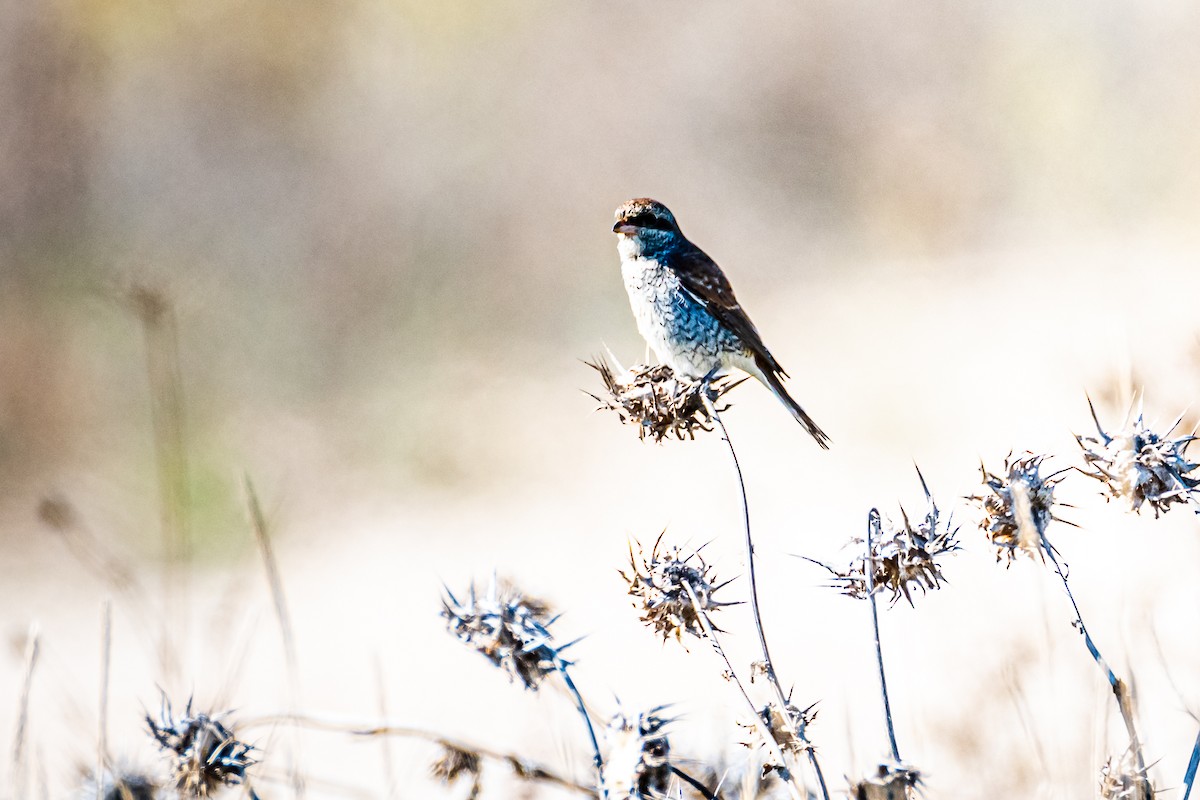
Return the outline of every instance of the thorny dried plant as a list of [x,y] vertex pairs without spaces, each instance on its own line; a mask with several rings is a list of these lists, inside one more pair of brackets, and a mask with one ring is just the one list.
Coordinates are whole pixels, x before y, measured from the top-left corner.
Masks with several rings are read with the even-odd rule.
[[1000,474],[990,472],[981,464],[985,492],[966,498],[980,505],[983,512],[980,526],[997,550],[997,561],[1007,558],[1006,566],[1011,564],[1021,551],[1030,556],[1041,553],[1045,546],[1044,531],[1051,520],[1060,520],[1054,513],[1055,505],[1054,493],[1064,469],[1043,478],[1040,473],[1041,466],[1047,457],[1028,453],[1014,460],[1011,453],[1006,458]]
[[[630,542],[630,567],[628,572],[619,571],[628,586],[628,594],[634,598],[634,606],[640,610],[640,620],[661,635],[664,641],[673,636],[680,642],[685,632],[702,639],[705,634],[698,616],[735,603],[717,602],[712,595],[729,582],[717,584],[711,568],[697,550],[687,554],[677,546],[660,550],[664,531],[656,540],[648,555],[637,541]],[[698,602],[694,604],[688,592],[688,586]]]
[[913,795],[913,791],[921,782],[919,771],[909,766],[895,763],[880,763],[875,775],[850,784],[850,800],[905,800]]
[[74,796],[76,800],[157,800],[160,788],[156,780],[150,776],[139,771],[121,769],[115,773],[106,771],[98,782],[94,774],[89,773]]
[[[780,750],[786,754],[798,755],[810,751],[812,746],[807,737],[807,728],[816,718],[815,703],[801,710],[791,703],[789,699],[784,712],[776,702],[769,703],[760,710],[758,715]],[[741,743],[749,749],[762,744],[757,735],[760,728],[756,722],[742,723],[737,723],[750,733],[750,739]],[[787,773],[787,765],[777,763],[768,747],[763,769],[764,774],[777,770]]]
[[232,731],[220,721],[221,715],[193,713],[190,699],[181,718],[175,719],[169,702],[164,696],[158,721],[147,713],[146,718],[150,733],[162,748],[173,755],[171,781],[183,797],[206,798],[221,787],[242,784],[246,778],[246,770],[257,761],[251,755],[255,748],[238,740]]
[[431,774],[439,781],[448,785],[465,776],[471,778],[471,788],[467,796],[469,800],[475,800],[480,794],[482,790],[481,758],[479,753],[448,744],[443,744],[443,753],[430,767]]
[[447,588],[443,602],[442,616],[446,619],[449,631],[461,641],[483,655],[513,678],[519,679],[526,688],[536,690],[541,681],[556,670],[561,662],[561,651],[570,645],[555,646],[548,627],[554,622],[545,603],[523,595],[516,587],[493,578],[484,596],[478,595],[473,582],[469,587],[465,602],[459,601]]
[[1110,757],[1101,769],[1099,790],[1102,800],[1153,800],[1156,794],[1148,775],[1148,769],[1144,767],[1139,768],[1134,748],[1130,746],[1120,758]]
[[677,377],[669,366],[635,365],[627,369],[614,368],[601,356],[593,362],[584,362],[598,371],[605,386],[604,396],[587,393],[601,404],[600,408],[616,412],[622,423],[636,425],[640,439],[652,438],[657,444],[673,436],[679,440],[694,439],[697,431],[711,431],[712,410],[719,399],[745,379],[733,380],[727,377],[690,381]]
[[1188,446],[1198,438],[1195,434],[1170,438],[1182,421],[1182,416],[1161,436],[1148,428],[1140,411],[1132,421],[1128,420],[1121,430],[1111,433],[1104,431],[1089,397],[1089,407],[1099,438],[1076,436],[1088,468],[1079,471],[1103,483],[1107,499],[1120,499],[1126,501],[1132,511],[1140,513],[1143,504],[1149,504],[1157,517],[1169,510],[1173,504],[1185,504],[1196,501],[1195,493],[1200,485],[1200,479],[1190,476],[1200,465],[1188,460],[1185,455]]
[[886,589],[891,591],[890,603],[894,604],[902,597],[913,606],[912,587],[919,588],[922,593],[940,588],[946,579],[936,558],[959,549],[957,538],[958,527],[953,525],[952,515],[942,524],[938,507],[918,469],[928,506],[925,517],[914,525],[904,509],[900,508],[902,524],[897,526],[888,520],[880,535],[872,541],[869,559],[872,566],[871,582],[867,578],[868,554],[863,552],[866,539],[854,536],[850,544],[858,553],[845,569],[837,569],[825,563],[808,559],[829,571],[835,580],[833,586],[844,594],[857,599],[866,599],[869,591],[880,593]]
[[610,800],[648,800],[667,797],[671,782],[670,747],[665,729],[671,720],[660,716],[665,707],[659,707],[636,714],[616,713],[610,721],[606,732],[607,752],[603,791]]

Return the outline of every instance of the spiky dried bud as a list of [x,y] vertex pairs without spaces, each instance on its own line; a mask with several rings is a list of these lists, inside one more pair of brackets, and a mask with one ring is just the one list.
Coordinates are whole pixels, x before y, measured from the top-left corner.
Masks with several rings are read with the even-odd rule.
[[449,631],[461,641],[482,654],[513,678],[518,678],[526,688],[536,690],[540,681],[564,664],[560,653],[569,645],[556,646],[548,629],[555,619],[550,616],[548,607],[540,601],[524,596],[516,587],[493,578],[485,595],[479,597],[473,583],[469,587],[466,602],[460,602],[447,588],[443,602],[442,616],[446,618]]
[[[803,709],[796,708],[789,700],[786,709],[781,709],[777,702],[772,702],[762,708],[759,712],[760,719],[781,751],[785,753],[798,754],[806,752],[813,748],[807,737],[807,728],[816,718],[815,704]],[[738,722],[739,726],[745,728],[751,737],[748,741],[742,742],[743,746],[750,748],[763,744],[759,735],[760,729],[757,723],[748,723]],[[763,768],[765,774],[775,770],[787,773],[786,765],[777,763],[769,749]]]
[[875,775],[850,784],[850,797],[854,800],[905,800],[915,795],[915,790],[921,780],[919,771],[906,765],[894,763],[881,763]]
[[471,778],[472,787],[467,797],[472,800],[478,797],[482,789],[481,758],[477,752],[467,750],[448,744],[443,744],[443,753],[430,767],[431,774],[442,783],[451,784],[464,776]]
[[672,721],[659,716],[665,707],[659,707],[636,714],[617,713],[609,723],[606,733],[607,754],[603,779],[604,783],[601,794],[612,800],[647,800],[666,797],[671,779],[669,741],[664,728]]
[[1135,751],[1131,746],[1120,758],[1110,757],[1102,768],[1099,788],[1101,800],[1153,800],[1156,794],[1145,767],[1138,768]]
[[605,396],[588,393],[601,404],[600,408],[615,411],[622,423],[636,425],[640,439],[652,438],[657,444],[672,436],[679,440],[694,439],[697,430],[711,431],[711,408],[716,401],[742,381],[722,377],[715,380],[702,379],[690,381],[677,377],[669,366],[634,365],[628,369],[614,368],[602,357],[586,363],[599,372],[605,387]]
[[[673,636],[681,642],[684,632],[702,638],[704,631],[700,621],[700,614],[707,614],[731,603],[717,602],[712,595],[725,584],[716,584],[712,569],[696,551],[686,554],[677,545],[660,551],[663,535],[659,534],[648,556],[638,542],[630,542],[630,567],[628,572],[619,571],[628,585],[628,594],[634,598],[634,604],[641,614],[640,619],[662,636],[664,641]],[[688,588],[697,599],[694,604]]]
[[980,523],[981,528],[997,548],[997,561],[1006,558],[1009,565],[1022,550],[1028,555],[1041,554],[1044,546],[1044,532],[1051,519],[1056,519],[1054,493],[1062,471],[1043,478],[1039,470],[1046,457],[1028,453],[1013,461],[1011,452],[1006,458],[1000,474],[991,473],[981,465],[985,492],[968,498],[980,505],[984,515]]
[[1185,453],[1189,445],[1199,437],[1193,435],[1169,438],[1182,421],[1182,416],[1161,436],[1148,428],[1141,413],[1119,431],[1110,434],[1104,430],[1089,399],[1089,407],[1098,432],[1098,438],[1076,436],[1086,463],[1094,471],[1080,470],[1085,474],[1100,481],[1106,491],[1106,499],[1121,499],[1127,502],[1131,510],[1139,513],[1143,504],[1149,504],[1157,517],[1169,510],[1172,505],[1195,502],[1200,479],[1190,476],[1200,465],[1187,459]]
[[115,773],[106,771],[97,782],[94,773],[89,773],[74,796],[76,800],[156,800],[159,796],[160,788],[157,781],[151,776],[135,770],[118,769]]
[[[894,604],[902,597],[913,605],[911,587],[919,588],[923,593],[940,588],[946,579],[936,558],[959,548],[957,540],[958,527],[953,525],[952,516],[942,523],[939,509],[918,469],[928,506],[924,519],[913,524],[904,509],[900,508],[902,524],[896,525],[873,512],[872,526],[879,521],[876,535],[872,536],[870,554],[863,552],[866,539],[857,536],[850,542],[859,552],[844,570],[813,560],[832,574],[835,580],[834,586],[850,597],[865,599],[870,591],[878,593],[888,589],[891,593],[890,602]],[[867,573],[868,554],[872,570],[870,582]]]
[[221,722],[223,715],[193,714],[191,699],[182,717],[175,719],[169,702],[164,695],[158,721],[147,713],[146,720],[151,734],[161,747],[173,755],[171,781],[183,797],[206,798],[221,787],[243,783],[246,778],[246,770],[256,762],[251,754],[255,748],[238,740],[232,731]]

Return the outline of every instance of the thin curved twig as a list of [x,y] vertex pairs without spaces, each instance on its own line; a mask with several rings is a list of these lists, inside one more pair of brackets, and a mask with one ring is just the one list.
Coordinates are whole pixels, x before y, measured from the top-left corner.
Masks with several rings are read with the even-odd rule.
[[789,704],[775,670],[769,651],[761,616],[757,588],[754,546],[751,531],[749,509],[744,478],[736,452],[726,427],[715,405],[709,402],[713,417],[719,427],[732,459],[738,481],[742,505],[748,577],[752,613],[768,681],[774,691],[784,723],[790,728],[790,732],[806,745],[807,756],[824,800],[829,800],[828,789],[814,749],[804,733],[795,726],[787,710]]
[[880,531],[881,521],[880,512],[873,507],[869,512],[866,543],[867,549],[864,571],[866,579],[867,593],[871,610],[875,649],[887,731],[892,757],[897,764],[901,763],[893,722],[883,660],[876,598],[874,590],[874,576],[873,549],[874,535]]

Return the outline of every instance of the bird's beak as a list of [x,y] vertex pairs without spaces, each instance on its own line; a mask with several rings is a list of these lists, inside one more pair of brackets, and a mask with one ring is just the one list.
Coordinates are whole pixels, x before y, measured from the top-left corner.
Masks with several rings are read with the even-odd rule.
[[636,229],[634,226],[622,221],[619,221],[614,224],[613,229],[613,233],[631,235]]

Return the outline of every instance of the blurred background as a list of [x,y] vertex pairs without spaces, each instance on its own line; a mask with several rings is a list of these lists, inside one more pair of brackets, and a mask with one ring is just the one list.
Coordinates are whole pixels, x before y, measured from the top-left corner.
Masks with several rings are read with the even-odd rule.
[[[707,647],[662,645],[638,625],[619,575],[631,538],[703,543],[720,576],[741,574],[740,507],[731,465],[717,436],[654,447],[594,408],[595,373],[580,362],[609,348],[625,364],[645,358],[620,279],[610,214],[623,199],[648,194],[670,205],[686,233],[722,265],[807,408],[835,442],[821,453],[761,386],[736,389],[727,419],[744,467],[763,566],[764,614],[782,674],[802,704],[821,701],[813,734],[835,788],[885,755],[866,606],[831,592],[822,571],[792,554],[838,561],[871,507],[921,509],[915,460],[944,508],[957,508],[965,548],[947,565],[948,589],[882,615],[901,753],[925,772],[928,797],[1094,797],[1101,763],[1124,748],[1110,694],[1084,650],[1051,573],[1029,562],[1002,570],[962,499],[1013,448],[1078,460],[1072,433],[1089,431],[1085,391],[1113,427],[1142,389],[1148,420],[1167,425],[1200,397],[1200,48],[1200,9],[1193,3],[800,2],[759,5],[529,2],[0,0],[0,525],[0,620],[9,644],[0,664],[0,732],[13,741],[31,623],[42,645],[30,686],[24,761],[1,770],[64,797],[96,758],[103,600],[114,600],[108,747],[129,763],[155,763],[140,717],[159,693],[251,717],[293,708],[350,720],[394,719],[500,749],[511,748],[584,778],[589,757],[565,696],[524,692],[444,633],[438,594],[500,573],[565,613],[555,630],[576,644],[577,680],[602,719],[616,709],[675,703],[674,749],[702,766],[747,762],[736,736],[737,699]],[[1116,669],[1134,677],[1147,747],[1160,788],[1179,787],[1196,731],[1200,541],[1190,513],[1132,517],[1078,475],[1061,492],[1078,506],[1056,534],[1092,632]],[[273,728],[262,735],[261,795],[286,795],[286,762],[301,763],[312,796],[464,796],[427,783],[428,745],[355,741]],[[286,690],[283,651],[247,508],[247,475],[263,503],[295,632],[299,686]],[[747,610],[734,607],[723,618],[738,665],[755,657]],[[483,796],[516,797],[498,767]],[[161,623],[164,619],[176,664],[161,659]]]

